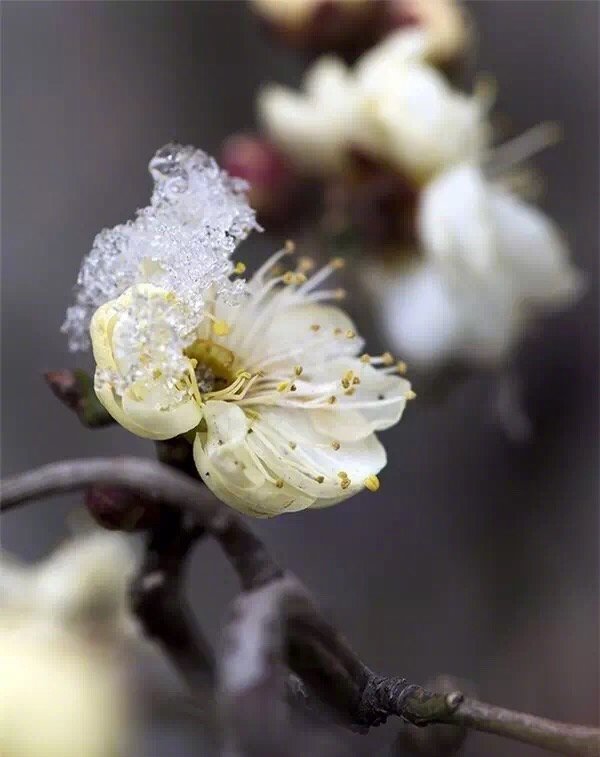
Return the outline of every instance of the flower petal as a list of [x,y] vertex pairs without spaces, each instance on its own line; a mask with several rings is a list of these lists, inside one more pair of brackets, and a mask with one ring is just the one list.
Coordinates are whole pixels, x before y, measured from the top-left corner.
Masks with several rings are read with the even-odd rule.
[[239,406],[222,401],[209,401],[206,406],[205,417],[207,430],[197,434],[194,444],[194,459],[200,476],[213,493],[227,504],[242,512],[258,517],[271,517],[285,512],[306,508],[312,504],[313,499],[287,485],[278,485],[279,479],[263,462],[259,460],[249,446],[250,432],[250,420]]
[[510,267],[516,290],[530,302],[541,305],[560,304],[570,301],[580,293],[583,283],[581,274],[570,264],[568,248],[557,226],[540,210],[523,202],[500,189],[494,188],[490,197],[497,246],[505,266]]
[[127,389],[122,397],[118,396],[110,385],[104,379],[96,380],[95,389],[96,395],[104,407],[117,422],[132,433],[144,438],[156,440],[165,440],[186,432],[196,427],[202,419],[202,411],[196,400],[192,397],[166,409],[158,409],[156,401],[157,392],[150,391],[142,400],[133,396],[131,389]]

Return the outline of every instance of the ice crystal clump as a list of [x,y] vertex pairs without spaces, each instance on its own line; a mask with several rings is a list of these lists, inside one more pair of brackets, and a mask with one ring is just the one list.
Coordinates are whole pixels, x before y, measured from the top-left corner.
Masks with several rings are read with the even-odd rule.
[[170,144],[158,150],[150,162],[149,170],[154,180],[154,189],[149,206],[137,211],[136,219],[100,232],[95,238],[91,252],[84,259],[78,276],[74,305],[69,308],[62,329],[69,336],[69,345],[72,350],[83,350],[89,347],[89,326],[92,315],[99,306],[117,297],[134,284],[145,282],[152,283],[174,293],[185,306],[186,323],[179,324],[179,331],[192,331],[202,316],[204,290],[211,285],[219,293],[234,301],[244,289],[244,281],[230,281],[233,266],[230,257],[237,246],[253,229],[258,229],[254,212],[248,204],[244,192],[247,187],[245,182],[228,176],[211,157],[193,147]]

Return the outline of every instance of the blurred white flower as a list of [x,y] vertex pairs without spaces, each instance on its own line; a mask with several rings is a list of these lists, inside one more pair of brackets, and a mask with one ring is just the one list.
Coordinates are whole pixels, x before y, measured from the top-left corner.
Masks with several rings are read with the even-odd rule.
[[304,78],[304,93],[297,93],[278,85],[269,85],[259,94],[258,103],[259,115],[270,137],[300,170],[317,175],[341,171],[345,165],[348,149],[352,145],[357,120],[362,119],[360,95],[351,72],[342,61],[334,57],[323,57],[310,67]]
[[366,487],[374,491],[380,486],[376,474],[385,466],[387,454],[373,432],[391,427],[401,418],[407,399],[413,397],[408,381],[398,376],[391,357],[358,357],[363,344],[349,318],[340,309],[321,303],[340,294],[316,289],[341,263],[335,260],[308,279],[309,261],[301,259],[296,270],[277,274],[274,265],[287,254],[289,247],[268,260],[247,284],[247,297],[234,306],[218,292],[205,292],[204,313],[192,334],[178,331],[180,319],[185,320],[185,307],[173,293],[148,284],[135,287],[95,312],[90,331],[97,365],[96,390],[101,402],[119,423],[140,436],[161,440],[191,431],[197,470],[208,487],[228,505],[261,518],[306,508],[333,505]]
[[0,585],[2,589],[0,631],[0,751],[9,757],[118,757],[126,744],[129,715],[125,685],[116,654],[123,636],[132,625],[127,609],[127,590],[134,566],[134,560],[122,537],[102,533],[75,540],[52,555],[45,563],[30,567],[22,566],[3,557],[0,567]]
[[471,26],[462,3],[455,0],[389,0],[391,20],[392,24],[398,21],[411,24],[424,32],[426,40],[424,54],[428,62],[437,65],[444,65],[452,62],[464,55],[470,44],[472,35]]
[[354,12],[370,4],[373,0],[252,0],[252,4],[258,13],[275,24],[294,29],[301,27],[311,20],[316,12],[323,6],[327,4],[333,5],[345,12]]
[[471,27],[461,2],[452,0],[252,0],[253,8],[281,38],[293,46],[325,52],[345,51],[354,54],[371,46],[389,34],[399,30],[419,29],[425,35],[427,42],[427,61],[442,66],[454,63],[464,55],[471,41]]
[[376,159],[391,166],[417,184],[421,184],[452,165],[481,156],[489,143],[489,128],[485,117],[489,103],[485,97],[464,94],[452,88],[443,75],[426,62],[427,38],[422,31],[398,31],[363,56],[351,71],[336,58],[323,58],[313,65],[305,79],[304,93],[297,93],[276,85],[265,88],[258,99],[259,114],[271,139],[304,171],[320,174],[342,171],[352,149],[360,148]]
[[[508,359],[532,320],[544,312],[559,308],[574,301],[582,291],[583,277],[571,262],[569,250],[560,230],[547,216],[506,189],[500,181],[488,178],[479,164],[463,163],[438,176],[425,187],[420,196],[417,224],[420,249],[412,268],[395,267],[392,272],[374,267],[371,272],[371,288],[375,292],[383,327],[392,345],[410,361],[421,367],[429,367],[454,359],[479,364],[500,364]],[[491,154],[488,172],[497,171],[498,162]],[[545,133],[538,129],[536,138]]]
[[493,367],[506,359],[523,331],[526,313],[507,280],[500,277],[488,279],[466,275],[454,277],[436,265],[418,257],[407,267],[387,267],[373,262],[365,268],[365,276],[384,336],[412,367],[422,370],[430,370],[451,362],[463,362],[481,367]]
[[388,162],[420,185],[441,171],[464,160],[474,160],[481,156],[488,145],[490,133],[486,118],[489,101],[479,93],[469,96],[453,88],[441,73],[426,62],[427,40],[423,33],[401,31],[389,37],[358,61],[355,72],[357,84],[361,94],[361,106],[367,117],[360,124],[356,139],[359,145],[376,157]]

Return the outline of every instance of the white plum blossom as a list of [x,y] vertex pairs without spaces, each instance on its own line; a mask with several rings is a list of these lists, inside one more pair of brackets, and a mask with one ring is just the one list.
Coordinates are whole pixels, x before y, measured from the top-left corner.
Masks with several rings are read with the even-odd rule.
[[532,321],[544,313],[560,308],[576,300],[583,290],[583,276],[571,262],[567,243],[557,225],[541,211],[508,190],[499,170],[500,158],[547,133],[545,129],[538,130],[498,150],[498,158],[491,154],[487,166],[470,162],[453,167],[430,182],[420,194],[417,223],[419,251],[410,267],[399,265],[389,269],[373,265],[369,274],[383,328],[392,346],[416,366],[430,368],[454,360],[480,365],[501,365],[507,362]]
[[297,93],[280,86],[272,85],[264,89],[258,100],[259,114],[270,137],[301,169],[318,174],[343,171],[352,149],[360,149],[420,185],[438,173],[462,161],[479,159],[487,149],[490,133],[486,118],[489,102],[482,94],[468,95],[452,88],[443,75],[426,61],[427,37],[423,31],[397,31],[360,58],[351,70],[337,58],[327,57],[316,62],[306,75],[303,93]]
[[452,362],[461,362],[479,367],[495,367],[507,360],[523,332],[526,322],[526,311],[507,280],[499,276],[490,278],[452,275],[433,263],[416,257],[407,267],[388,267],[372,263],[365,269],[365,279],[368,283],[376,313],[386,340],[403,355],[411,367],[420,370],[433,370]]
[[397,423],[412,392],[408,381],[398,375],[394,358],[360,356],[363,343],[346,313],[324,302],[341,298],[340,289],[324,290],[318,287],[343,263],[337,258],[309,278],[312,262],[302,257],[292,271],[277,270],[294,250],[291,243],[266,262],[249,281],[229,278],[244,273],[244,263],[232,264],[228,257],[255,222],[241,190],[205,154],[188,147],[169,146],[158,152],[150,165],[157,186],[149,209],[139,212],[136,220],[113,230],[121,241],[115,248],[103,241],[114,232],[104,232],[83,264],[76,305],[67,318],[67,329],[79,347],[88,324],[96,364],[95,392],[106,409],[122,426],[142,437],[161,441],[184,434],[192,445],[199,476],[225,502],[252,515],[267,517],[284,512],[334,504],[365,488],[375,491],[379,486],[377,475],[386,463],[386,452],[374,434]]
[[360,354],[363,343],[346,313],[323,302],[339,296],[338,291],[316,289],[340,264],[336,259],[308,278],[309,261],[301,258],[296,269],[278,273],[275,265],[292,251],[289,246],[266,262],[247,284],[245,297],[236,305],[210,289],[205,292],[204,316],[185,341],[170,333],[177,324],[177,312],[186,308],[171,292],[144,283],[98,309],[92,321],[91,335],[97,367],[95,388],[99,399],[118,422],[140,436],[159,440],[189,433],[199,476],[218,497],[236,509],[260,517],[335,504],[365,488],[375,491],[379,486],[377,475],[386,463],[386,452],[374,434],[397,423],[413,393],[391,356],[373,357]]
[[73,540],[40,565],[24,566],[4,556],[0,562],[0,731],[2,735],[2,754],[18,757],[118,757],[126,746],[130,714],[127,702],[127,690],[118,653],[122,641],[133,626],[127,607],[127,590],[135,565],[131,551],[120,535],[100,533]]
[[258,99],[259,114],[270,137],[300,170],[316,175],[335,173],[342,170],[347,159],[348,148],[352,145],[358,121],[364,116],[361,110],[361,100],[352,73],[342,61],[332,56],[323,56],[307,72],[304,79],[304,93],[297,93],[278,85],[270,85],[261,92]]

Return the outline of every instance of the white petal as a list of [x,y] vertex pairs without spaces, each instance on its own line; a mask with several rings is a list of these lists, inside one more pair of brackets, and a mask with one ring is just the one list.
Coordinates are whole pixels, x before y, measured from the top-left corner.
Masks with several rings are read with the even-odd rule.
[[339,169],[343,164],[357,107],[356,99],[348,72],[342,62],[332,58],[323,58],[311,68],[305,82],[306,94],[296,93],[283,87],[269,86],[263,90],[258,99],[259,114],[270,136],[297,165],[306,170],[320,173]]
[[[295,365],[309,366],[317,365],[337,355],[355,354],[362,349],[363,340],[358,337],[348,338],[349,334],[355,333],[355,326],[347,314],[337,307],[310,303],[306,305],[295,305],[276,313],[270,323],[265,324],[265,329],[248,359],[259,368],[263,367],[268,359],[271,365],[284,365],[291,368]],[[274,356],[283,356],[276,364],[273,360]]]
[[581,291],[582,277],[569,262],[569,251],[558,227],[538,209],[522,202],[505,191],[495,189],[491,196],[492,207],[499,254],[505,267],[510,270],[511,279],[515,282],[516,291],[529,301],[542,305],[559,304],[573,299]]
[[455,266],[462,266],[477,272],[484,273],[492,268],[498,261],[490,188],[479,168],[465,164],[442,174],[428,185],[421,195],[418,214],[418,230],[425,254],[432,261]]
[[444,281],[432,264],[418,264],[411,269],[396,272],[385,269],[370,269],[369,275],[364,277],[373,284],[374,303],[387,342],[394,351],[411,366],[421,369],[430,368],[447,362],[460,348],[462,340],[462,321],[461,314]]
[[[378,473],[386,464],[386,451],[373,433],[360,438],[341,441],[335,434],[337,428],[324,429],[314,422],[314,416],[319,412],[303,409],[257,408],[261,418],[253,424],[254,432],[249,440],[250,445],[257,455],[287,484],[314,499],[345,499],[363,488],[365,479],[370,475]],[[342,489],[342,472],[347,474],[349,484]]]
[[[143,400],[134,397],[130,389],[125,390],[124,397],[119,397],[112,388],[102,379],[96,383],[95,389],[97,397],[105,408],[118,423],[131,432],[141,437],[156,440],[166,440],[195,428],[199,424],[202,417],[202,411],[195,399],[191,397],[178,402],[170,407],[161,410],[157,406],[157,391],[149,392]],[[154,389],[164,389],[155,385]],[[164,392],[160,391],[161,397]]]
[[[248,419],[237,405],[210,401],[206,408],[207,433],[198,433],[194,446],[194,456],[199,473],[207,485],[219,498],[236,509],[258,517],[269,517],[314,506],[326,506],[345,499],[363,488],[366,477],[380,471],[386,461],[385,450],[373,434],[357,441],[341,442],[333,446],[334,438],[329,434],[319,432],[312,422],[312,411],[303,409],[257,408],[260,418]],[[341,472],[347,475],[348,483],[342,486]]]
[[478,157],[487,143],[488,133],[482,115],[481,104],[477,99],[451,89],[441,74],[431,67],[414,63],[390,67],[380,76],[364,82],[364,112],[368,127],[356,138],[365,148],[387,157],[404,172],[412,176],[417,182],[423,182],[439,171],[465,160]]
[[[336,401],[332,404],[322,405],[316,422],[321,430],[330,430],[333,436],[337,417],[346,413],[351,413],[351,422],[356,426],[352,438],[359,439],[364,438],[374,431],[385,430],[399,421],[406,406],[406,396],[410,389],[410,383],[400,376],[385,372],[361,361],[357,358],[339,358],[328,362],[314,369],[308,378],[315,383],[336,381],[339,388],[335,393]],[[361,382],[351,385],[352,394],[347,394],[341,380],[351,372]],[[350,439],[350,423],[345,423],[340,428]],[[328,424],[324,418],[327,413],[331,414],[332,419]]]
[[270,517],[288,511],[303,509],[312,503],[312,499],[286,485],[280,488],[276,484],[278,477],[257,459],[249,445],[250,433],[250,421],[239,406],[231,403],[212,401],[206,404],[205,415],[207,431],[197,434],[194,444],[194,457],[199,474],[214,494],[231,507],[257,517]]

